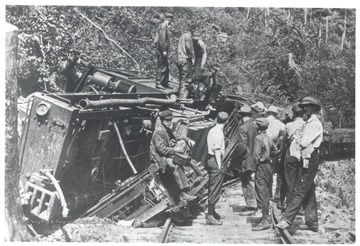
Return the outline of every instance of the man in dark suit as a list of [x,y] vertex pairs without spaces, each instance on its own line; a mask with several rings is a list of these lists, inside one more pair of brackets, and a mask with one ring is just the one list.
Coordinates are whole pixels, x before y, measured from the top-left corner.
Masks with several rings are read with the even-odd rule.
[[255,194],[255,187],[254,180],[256,168],[254,153],[254,147],[255,139],[257,135],[257,127],[255,123],[250,116],[252,115],[252,111],[250,105],[244,104],[240,109],[240,114],[242,115],[242,119],[244,123],[239,127],[238,134],[239,139],[238,146],[239,155],[241,158],[242,182],[242,188],[244,196],[246,203],[246,208],[239,215],[249,215],[256,212],[257,206]]

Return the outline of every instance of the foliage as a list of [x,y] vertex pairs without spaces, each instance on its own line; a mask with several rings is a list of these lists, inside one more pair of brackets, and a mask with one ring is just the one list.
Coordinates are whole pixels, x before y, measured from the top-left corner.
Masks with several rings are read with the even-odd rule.
[[341,118],[333,122],[335,126],[354,127],[355,123],[355,9],[313,9],[221,8],[149,7],[97,7],[83,6],[74,8],[69,6],[6,6],[6,21],[19,27],[19,60],[20,64],[19,79],[23,92],[43,89],[45,84],[56,90],[56,85],[61,86],[64,80],[63,73],[64,63],[74,57],[81,57],[78,68],[83,73],[88,64],[114,68],[134,69],[131,59],[106,38],[102,32],[78,13],[84,14],[125,50],[140,64],[140,71],[154,77],[156,62],[153,39],[162,14],[171,11],[175,16],[171,34],[171,51],[170,56],[172,77],[177,78],[176,58],[177,42],[189,21],[196,23],[208,50],[208,63],[219,63],[223,74],[219,79],[225,91],[234,91],[240,86],[242,93],[258,93],[267,95],[273,98],[273,103],[282,106],[295,102],[307,95],[311,95],[319,99],[323,105],[339,110]]

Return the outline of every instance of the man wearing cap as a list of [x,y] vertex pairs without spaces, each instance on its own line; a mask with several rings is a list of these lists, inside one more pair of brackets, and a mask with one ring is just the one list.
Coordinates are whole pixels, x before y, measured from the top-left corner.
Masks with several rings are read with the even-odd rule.
[[305,209],[305,225],[300,225],[299,229],[317,232],[319,228],[317,210],[317,205],[314,180],[319,166],[319,148],[322,141],[323,133],[323,127],[316,113],[318,113],[321,107],[318,101],[312,97],[305,97],[299,105],[299,107],[303,109],[307,119],[306,119],[300,143],[302,168],[294,186],[292,197],[287,207],[282,220],[275,226],[281,229],[287,229],[292,223],[302,205]]
[[221,225],[222,223],[220,220],[221,216],[215,212],[215,204],[219,201],[222,191],[222,186],[226,169],[222,160],[225,153],[225,143],[223,129],[224,125],[228,118],[228,114],[225,112],[219,112],[216,121],[217,122],[215,126],[211,128],[208,134],[207,139],[208,152],[206,158],[206,163],[205,167],[209,175],[208,200],[208,214],[206,224],[211,225]]
[[199,32],[195,31],[193,34],[192,38],[193,40],[193,44],[195,56],[194,72],[194,76],[198,75],[201,73],[201,69],[203,68],[207,58],[207,54],[206,47],[203,41],[201,40]]
[[192,67],[195,58],[193,45],[192,40],[192,33],[195,28],[194,23],[190,22],[186,31],[182,35],[179,40],[178,47],[178,60],[177,64],[179,71],[179,98],[187,98],[188,93],[187,88],[191,81],[192,71]]
[[173,19],[173,15],[170,13],[166,13],[164,21],[158,26],[156,37],[157,37],[156,48],[157,63],[156,82],[156,88],[161,89],[170,88],[169,83],[169,65],[168,58],[170,46],[170,34],[168,28],[171,23]]
[[[196,196],[192,196],[186,193],[190,187],[183,166],[172,164],[172,158],[175,153],[183,153],[183,148],[176,144],[177,140],[170,128],[173,117],[172,112],[167,109],[159,114],[161,122],[157,127],[153,134],[152,139],[150,143],[150,155],[151,161],[158,164],[161,171],[160,176],[168,176],[172,172],[174,176],[176,182],[180,190],[180,199],[190,201],[196,199]],[[190,146],[194,145],[194,141],[186,137],[185,142]]]
[[272,172],[270,161],[271,160],[270,156],[276,154],[277,149],[272,140],[266,133],[269,123],[266,118],[257,118],[255,121],[259,132],[255,139],[254,153],[255,157],[256,166],[255,181],[256,199],[258,208],[262,210],[262,217],[260,222],[257,226],[252,228],[253,231],[257,231],[269,229],[271,226],[269,222],[269,198],[271,188],[270,183]]
[[297,175],[297,173],[300,169],[300,154],[301,156],[300,147],[300,141],[303,129],[305,123],[302,117],[303,115],[303,110],[297,105],[292,106],[293,117],[293,121],[286,124],[286,130],[285,145],[286,151],[284,161],[284,176],[286,184],[286,200],[288,204],[290,200],[292,195],[292,194]]
[[[276,118],[279,113],[278,108],[272,105],[266,110],[267,115],[268,115],[267,119],[269,122],[268,130],[267,128],[266,132],[273,141],[279,150],[280,157],[283,150],[282,146],[285,135],[285,125],[281,121]],[[272,166],[273,174],[277,169],[277,182],[275,194],[274,199],[277,203],[277,208],[282,208],[282,204],[285,198],[285,190],[283,184],[283,163],[278,161],[278,156],[275,156],[272,160]],[[270,194],[272,195],[272,190],[270,190]],[[273,181],[271,178],[271,185]]]
[[255,195],[255,188],[254,179],[256,168],[254,153],[254,148],[255,138],[257,134],[257,127],[251,117],[252,113],[250,106],[245,103],[240,109],[239,113],[240,113],[242,117],[243,123],[239,128],[238,133],[238,155],[241,159],[242,183],[242,188],[246,204],[246,206],[240,214],[243,215],[249,215],[256,212],[257,207]]

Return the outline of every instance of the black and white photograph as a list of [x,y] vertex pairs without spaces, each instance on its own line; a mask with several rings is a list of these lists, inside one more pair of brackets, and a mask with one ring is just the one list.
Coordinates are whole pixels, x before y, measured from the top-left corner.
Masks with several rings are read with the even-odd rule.
[[308,1],[294,5],[284,2],[268,1],[265,6],[255,2],[174,2],[105,1],[101,2],[5,1],[4,8],[5,25],[4,46],[4,131],[4,242],[162,243],[221,244],[356,244],[355,126],[356,90],[356,17],[358,10],[354,4],[320,1],[317,5]]

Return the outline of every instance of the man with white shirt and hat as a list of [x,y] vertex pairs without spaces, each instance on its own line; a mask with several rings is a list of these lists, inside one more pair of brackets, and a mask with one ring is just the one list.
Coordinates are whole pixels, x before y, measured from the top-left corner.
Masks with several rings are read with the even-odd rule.
[[299,105],[304,111],[306,118],[302,136],[300,140],[301,157],[302,167],[294,187],[292,197],[288,205],[281,221],[275,226],[281,229],[287,229],[293,222],[298,212],[302,206],[305,208],[305,225],[300,225],[299,229],[317,232],[319,228],[317,210],[317,204],[315,190],[315,182],[314,182],[319,166],[319,148],[322,141],[323,133],[323,127],[317,115],[321,108],[319,103],[314,97],[305,97]]

